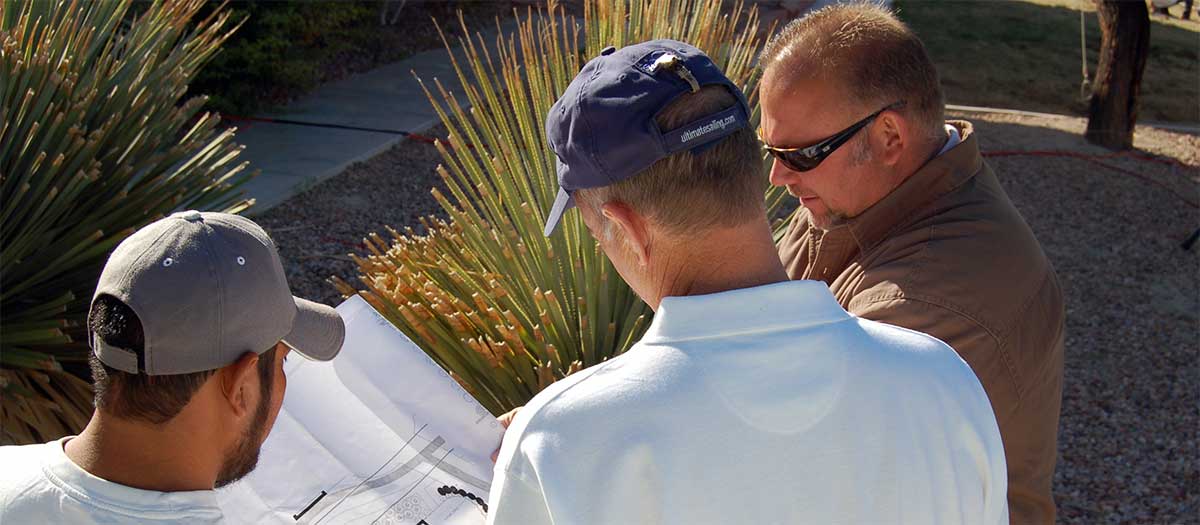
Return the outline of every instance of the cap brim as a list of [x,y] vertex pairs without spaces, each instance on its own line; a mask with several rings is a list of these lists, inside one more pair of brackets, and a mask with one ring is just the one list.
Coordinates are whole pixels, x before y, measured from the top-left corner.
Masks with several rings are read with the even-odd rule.
[[544,236],[548,237],[553,234],[561,220],[564,213],[575,206],[573,198],[567,190],[560,188],[558,194],[547,218],[544,230]]
[[291,332],[284,337],[283,341],[306,358],[318,361],[328,361],[334,358],[340,351],[345,338],[345,325],[340,315],[334,308],[300,298],[294,296],[297,312]]

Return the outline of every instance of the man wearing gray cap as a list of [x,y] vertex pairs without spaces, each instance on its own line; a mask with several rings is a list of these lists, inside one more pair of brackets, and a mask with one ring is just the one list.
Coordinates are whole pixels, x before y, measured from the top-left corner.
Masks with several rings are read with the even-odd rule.
[[548,113],[546,128],[562,188],[545,228],[550,236],[572,204],[624,280],[656,313],[643,338],[626,353],[561,380],[533,398],[514,418],[501,447],[491,490],[489,519],[493,524],[916,523],[922,524],[1007,523],[1005,463],[996,421],[978,379],[950,347],[924,334],[860,319],[846,313],[821,281],[789,281],[776,252],[764,210],[765,179],[744,96],[699,49],[676,41],[658,40],[607,51],[587,64]]
[[39,445],[0,447],[0,523],[212,523],[224,521],[213,490],[249,474],[280,409],[286,384],[281,364],[293,350],[310,359],[328,361],[339,352],[346,330],[335,309],[292,296],[273,242],[261,228],[246,218],[228,214],[187,211],[151,223],[122,242],[109,257],[95,292],[88,319],[96,410],[82,434]]

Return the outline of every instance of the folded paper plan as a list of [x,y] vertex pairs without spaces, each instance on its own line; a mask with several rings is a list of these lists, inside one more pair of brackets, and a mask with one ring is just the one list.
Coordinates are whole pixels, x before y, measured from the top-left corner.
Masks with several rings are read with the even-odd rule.
[[218,491],[226,519],[233,523],[291,523],[328,524],[373,523],[427,525],[483,523],[492,469],[490,454],[499,446],[502,430],[496,419],[420,349],[357,295],[337,307],[347,326],[345,345],[336,360],[326,363],[291,358],[285,365],[288,383],[283,405],[273,430],[264,444],[257,468],[247,478]]

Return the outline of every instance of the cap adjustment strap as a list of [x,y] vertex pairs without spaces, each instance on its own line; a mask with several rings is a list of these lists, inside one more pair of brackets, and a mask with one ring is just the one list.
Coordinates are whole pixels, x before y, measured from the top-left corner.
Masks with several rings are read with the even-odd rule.
[[138,356],[135,352],[105,343],[101,337],[92,331],[91,335],[92,349],[101,362],[111,367],[128,373],[135,374],[139,373],[139,361]]
[[742,106],[738,104],[716,113],[711,114],[669,131],[662,132],[666,142],[667,151],[672,153],[683,150],[690,150],[695,154],[705,151],[710,145],[714,145],[721,139],[738,131],[748,125]]
[[650,72],[656,72],[660,67],[664,67],[676,74],[690,85],[692,93],[698,92],[701,87],[694,76],[683,64],[676,54],[666,53],[656,59],[650,67]]

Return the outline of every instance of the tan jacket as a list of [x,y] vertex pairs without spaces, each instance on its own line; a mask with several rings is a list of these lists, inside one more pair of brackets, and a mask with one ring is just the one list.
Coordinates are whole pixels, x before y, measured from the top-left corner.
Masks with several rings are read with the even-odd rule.
[[844,308],[859,316],[931,334],[954,347],[976,373],[989,396],[999,424],[1007,460],[1011,522],[1015,524],[1053,523],[1056,512],[1050,490],[1056,461],[1056,443],[1062,392],[1065,307],[1056,274],[1034,235],[982,158],[970,122],[954,121],[964,138],[959,145],[929,162],[888,196],[850,221],[826,232],[811,226],[807,212],[801,208],[779,246],[781,258],[791,278],[825,281]]

